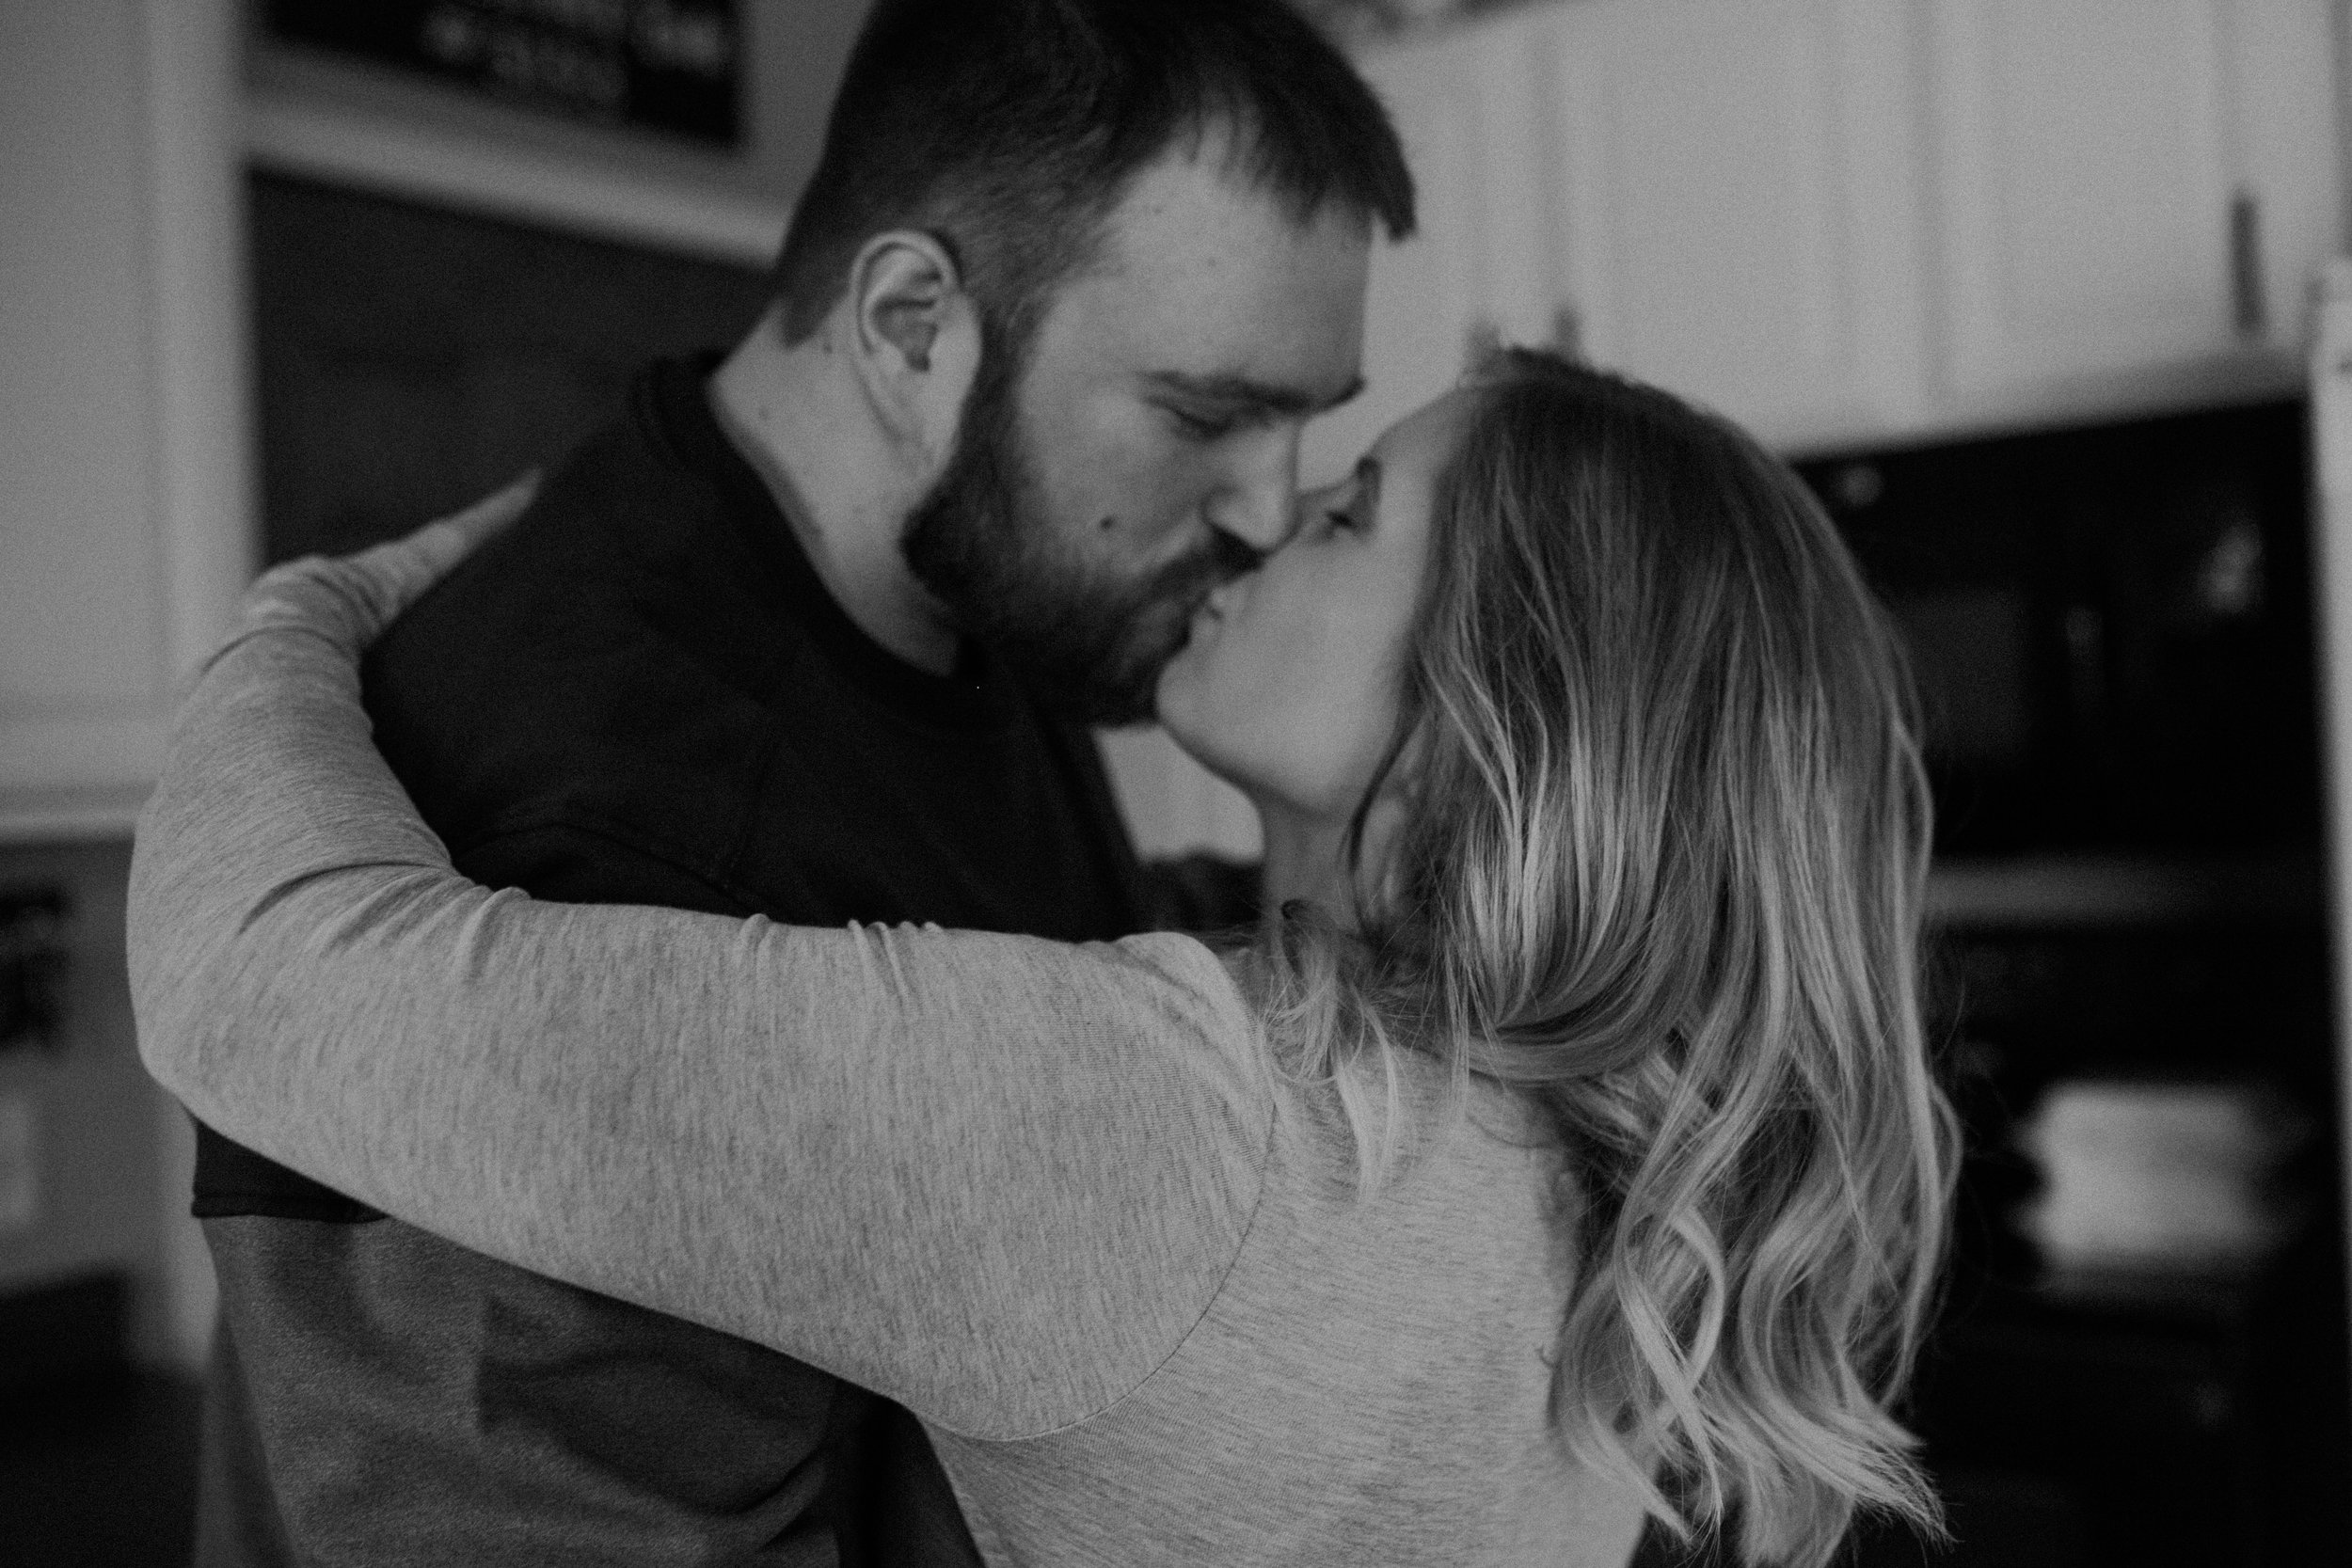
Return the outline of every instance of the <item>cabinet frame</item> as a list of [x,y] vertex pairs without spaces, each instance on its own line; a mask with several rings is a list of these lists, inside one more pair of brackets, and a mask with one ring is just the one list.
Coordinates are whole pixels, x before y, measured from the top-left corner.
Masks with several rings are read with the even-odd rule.
[[155,588],[151,600],[160,652],[144,690],[103,700],[0,705],[0,843],[117,837],[128,832],[162,764],[173,701],[181,683],[226,631],[255,561],[237,110],[240,11],[232,0],[140,0],[135,20],[140,127],[143,311],[148,369],[145,539]]

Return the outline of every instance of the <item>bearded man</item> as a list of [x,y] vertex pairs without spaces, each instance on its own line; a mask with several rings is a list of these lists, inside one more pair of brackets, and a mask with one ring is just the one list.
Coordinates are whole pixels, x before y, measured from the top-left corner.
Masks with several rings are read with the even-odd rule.
[[[1391,126],[1352,69],[1278,0],[884,0],[863,33],[775,272],[775,304],[731,354],[648,368],[622,418],[555,467],[517,522],[412,610],[370,655],[366,689],[380,745],[466,875],[547,899],[654,903],[807,925],[909,921],[1093,941],[1145,928],[1151,903],[1087,726],[1148,719],[1153,680],[1212,588],[1279,546],[1290,529],[1301,424],[1356,389],[1369,243],[1411,230],[1412,187]],[[914,1419],[835,1375],[720,1333],[502,1266],[389,1219],[206,1132],[196,1200],[222,1281],[223,1324],[212,1374],[198,1560],[213,1564],[977,1563],[950,1490]]]

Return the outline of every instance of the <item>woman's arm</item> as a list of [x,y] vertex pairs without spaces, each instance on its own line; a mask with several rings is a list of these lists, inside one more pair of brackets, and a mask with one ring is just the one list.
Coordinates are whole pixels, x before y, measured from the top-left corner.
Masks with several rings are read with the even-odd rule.
[[485,1254],[784,1349],[973,1435],[1017,1436],[1084,1418],[1131,1388],[1179,1341],[1214,1292],[1254,1205],[1272,1108],[1248,1011],[1214,957],[1183,937],[1077,949],[1022,938],[878,929],[816,930],[659,910],[546,904],[463,881],[373,750],[358,697],[357,651],[389,596],[376,578],[339,562],[273,575],[183,708],[166,774],[138,832],[130,916],[134,991],[147,1064],[200,1118],[266,1154]]

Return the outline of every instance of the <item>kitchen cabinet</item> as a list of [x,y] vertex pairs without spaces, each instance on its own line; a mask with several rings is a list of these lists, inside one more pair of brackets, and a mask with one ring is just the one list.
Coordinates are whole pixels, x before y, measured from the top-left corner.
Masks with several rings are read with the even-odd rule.
[[1919,227],[1913,173],[1917,160],[1904,90],[1908,38],[1901,8],[1874,0],[1597,0],[1533,15],[1529,41],[1549,66],[1551,92],[1534,134],[1551,152],[1556,293],[1589,356],[1721,410],[1777,446],[1799,445],[1915,421],[1920,398]]
[[1562,345],[1724,411],[1781,450],[1803,451],[2291,393],[2299,384],[2308,279],[2341,238],[2329,0],[1580,0],[1522,8],[1363,54],[1363,67],[1397,118],[1422,190],[1423,235],[1376,259],[1367,336],[1374,393],[1318,439],[1346,447],[1444,384],[1475,334]]
[[0,838],[79,836],[125,831],[160,763],[175,681],[225,627],[250,558],[241,319],[236,312],[235,8],[228,0],[46,0],[0,9]]
[[1418,232],[1400,245],[1375,239],[1363,353],[1366,389],[1351,404],[1310,427],[1302,456],[1303,476],[1311,484],[1343,473],[1383,429],[1441,390],[1494,341],[1549,341],[1565,326],[1550,260],[1552,196],[1549,143],[1534,132],[1544,113],[1545,63],[1517,26],[1483,26],[1444,32],[1368,54],[1359,65],[1391,114],[1417,183]]
[[1375,256],[1366,333],[1371,392],[1317,438],[1356,447],[1460,369],[1468,343],[1488,340],[1550,344],[1658,384],[1728,414],[1777,446],[1819,445],[1922,422],[1927,383],[1916,139],[1909,71],[1912,33],[1904,8],[1863,0],[1585,0],[1521,8],[1425,39],[1367,50],[1360,62],[1399,125],[1422,200],[1422,235]]
[[2292,386],[2309,325],[2306,293],[2320,262],[2340,245],[2331,38],[2328,0],[1934,0],[1924,11],[1931,224],[1938,238],[1937,324],[1944,345],[1939,396],[1954,416],[1995,420],[2205,399]]

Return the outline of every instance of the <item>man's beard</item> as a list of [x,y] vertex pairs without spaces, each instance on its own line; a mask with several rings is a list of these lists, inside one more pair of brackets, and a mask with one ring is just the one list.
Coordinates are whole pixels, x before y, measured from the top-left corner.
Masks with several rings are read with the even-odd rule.
[[1210,544],[1139,578],[1124,578],[1089,563],[1048,520],[1019,422],[1014,375],[984,365],[968,398],[954,456],[932,490],[910,515],[901,548],[914,577],[956,616],[961,629],[1013,670],[1030,692],[1065,718],[1090,724],[1127,725],[1151,721],[1159,670],[1184,644],[1192,616],[1213,588],[1256,564],[1257,551],[1222,531],[1212,531]]

